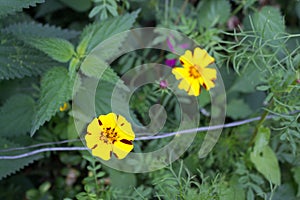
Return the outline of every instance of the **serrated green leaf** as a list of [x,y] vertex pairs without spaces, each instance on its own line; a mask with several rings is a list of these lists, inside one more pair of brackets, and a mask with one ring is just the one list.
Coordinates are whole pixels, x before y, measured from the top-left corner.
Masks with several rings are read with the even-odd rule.
[[36,6],[37,3],[43,3],[46,1],[44,0],[1,0],[0,3],[0,17],[19,11],[20,11],[24,8],[28,8],[31,6]]
[[199,18],[200,20],[199,22],[200,26],[207,28],[219,23],[223,24],[224,23],[229,19],[231,6],[229,2],[226,0],[208,0],[204,1],[200,1],[199,6],[198,4],[197,10],[199,14]]
[[89,43],[87,50],[87,52],[89,52],[95,47],[103,41],[116,34],[130,29],[135,21],[136,18],[139,12],[139,10],[128,14],[123,15],[125,16],[120,16],[116,17],[103,21],[101,21],[101,23],[97,22],[91,25],[86,27],[83,32],[81,38],[83,38],[92,33],[92,37]]
[[252,112],[249,106],[241,99],[235,99],[231,101],[228,104],[227,109],[226,107],[227,116],[231,117],[233,119],[243,118],[246,117],[252,113]]
[[59,62],[63,63],[67,62],[71,59],[73,55],[75,55],[74,47],[71,43],[66,40],[58,38],[31,38],[26,40],[27,43],[36,48],[42,51],[48,55],[53,59]]
[[43,77],[41,83],[41,92],[38,104],[37,109],[33,122],[31,132],[32,136],[40,126],[41,126],[59,111],[59,107],[65,102],[69,101],[71,99],[73,86],[73,81],[69,78],[67,69],[60,67],[55,67],[47,72]]
[[262,174],[263,174],[265,178],[272,182],[273,184],[280,185],[281,179],[280,170],[277,158],[275,154],[272,149],[268,146],[264,146],[259,153],[256,153],[252,152],[251,151],[250,158],[252,162],[255,166],[258,171]]
[[[3,159],[0,160],[0,180],[10,175],[15,173],[31,163],[43,157],[41,156],[43,155],[34,155],[32,156],[26,157],[18,159],[9,160]],[[19,147],[21,146],[17,144],[7,140],[8,139],[2,138],[0,138],[0,149],[2,149]],[[10,156],[13,154],[6,152],[1,152],[1,156]]]
[[86,76],[98,78],[100,80],[105,80],[112,83],[116,83],[120,78],[119,77],[113,70],[113,69],[108,66],[108,64],[97,56],[93,56],[91,55],[86,58],[81,65],[80,69]]
[[13,34],[15,37],[20,38],[25,40],[29,37],[48,38],[60,38],[68,40],[75,38],[79,35],[79,32],[77,31],[66,29],[62,29],[58,27],[47,24],[45,25],[39,23],[33,22],[26,22],[22,23],[12,24],[2,29],[2,33],[3,32],[10,34]]
[[69,7],[78,12],[84,12],[90,9],[92,5],[92,2],[89,0],[59,0]]
[[0,49],[0,80],[4,79],[21,78],[28,76],[34,76],[39,75],[56,65],[59,64],[48,57],[48,56],[41,52],[25,44],[21,41],[16,40],[10,35],[0,33],[1,42]]
[[1,136],[5,136],[10,137],[17,135],[19,135],[17,136],[23,135],[30,131],[31,127],[32,117],[34,114],[34,110],[35,102],[30,96],[21,94],[16,94],[7,100],[5,104],[0,108],[0,118]]

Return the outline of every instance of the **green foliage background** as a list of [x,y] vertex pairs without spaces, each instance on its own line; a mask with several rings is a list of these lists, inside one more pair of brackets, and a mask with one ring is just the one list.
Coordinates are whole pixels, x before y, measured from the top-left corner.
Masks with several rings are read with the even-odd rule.
[[[108,0],[0,0],[0,7],[0,195],[0,199],[188,199],[220,199],[224,200],[281,199],[300,199],[300,91],[300,39],[300,2],[295,0],[286,1],[280,0],[269,1],[259,0],[149,0],[132,1]],[[204,136],[199,132],[191,147],[179,160],[165,168],[151,173],[137,174],[124,173],[109,168],[103,165],[86,151],[51,152],[46,150],[37,154],[17,159],[9,159],[4,156],[13,156],[55,146],[82,147],[75,129],[71,105],[73,87],[85,90],[74,78],[77,72],[85,76],[95,76],[100,71],[106,68],[101,85],[97,88],[96,99],[97,114],[105,114],[110,111],[110,99],[113,88],[120,76],[130,69],[144,63],[154,62],[164,64],[165,60],[175,55],[149,50],[131,52],[119,58],[110,66],[106,63],[127,38],[121,38],[101,53],[101,58],[95,62],[95,68],[80,67],[86,56],[100,43],[118,33],[134,28],[148,26],[163,27],[182,32],[209,52],[216,59],[216,65],[220,71],[226,88],[227,104],[226,123],[259,116],[260,120],[223,130],[221,137],[216,145],[206,158],[200,159],[197,155]],[[131,100],[130,111],[138,123],[145,124],[149,122],[148,109],[159,101],[169,114],[163,132],[175,131],[180,117],[179,106],[168,91],[160,88],[158,84],[147,85],[137,90]],[[169,138],[145,141],[136,141],[134,151],[152,151],[168,144]],[[199,97],[200,111],[203,116],[200,121],[200,126],[208,126],[209,122],[210,96],[204,91]],[[161,34],[154,42],[159,42],[170,36]],[[61,113],[60,108],[65,102],[69,108]]]

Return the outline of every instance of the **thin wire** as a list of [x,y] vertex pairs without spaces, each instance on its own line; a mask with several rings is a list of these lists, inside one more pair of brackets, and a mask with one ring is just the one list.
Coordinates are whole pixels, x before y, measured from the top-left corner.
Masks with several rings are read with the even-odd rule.
[[7,160],[18,159],[31,156],[37,154],[44,152],[55,151],[75,151],[88,150],[88,148],[86,147],[51,147],[49,148],[45,148],[32,151],[27,153],[11,156],[0,156],[0,160]]
[[70,140],[66,140],[54,142],[49,142],[37,144],[24,147],[6,148],[8,149],[0,149],[0,152],[6,152],[19,150],[23,150],[33,148],[44,146],[53,145],[59,144],[70,143],[78,141],[80,141],[80,139],[72,139]]
[[[225,128],[233,127],[238,126],[249,123],[255,121],[257,121],[261,119],[261,117],[254,117],[256,118],[252,118],[244,120],[234,122],[222,125],[218,125],[206,127],[202,127],[174,132],[166,133],[161,135],[153,136],[149,136],[139,137],[134,140],[144,140],[159,139],[173,136],[175,135],[184,134],[196,132],[200,132]],[[30,156],[44,152],[55,151],[75,151],[88,150],[88,148],[86,147],[52,147],[48,148],[45,148],[32,151],[27,153],[11,156],[0,156],[0,160],[5,160],[18,159]],[[65,141],[57,142],[51,142],[51,144],[64,143],[70,142],[70,141],[74,142],[74,140],[63,140]],[[269,119],[279,116],[277,115],[268,115],[265,119]],[[300,112],[300,111],[296,111],[289,114],[294,114]],[[40,146],[44,146],[42,145],[50,144],[48,143],[44,143],[39,145]],[[38,145],[33,145],[29,147],[32,148],[32,146],[36,147]],[[10,148],[14,150],[16,148]],[[24,148],[28,148],[28,147],[24,147]]]

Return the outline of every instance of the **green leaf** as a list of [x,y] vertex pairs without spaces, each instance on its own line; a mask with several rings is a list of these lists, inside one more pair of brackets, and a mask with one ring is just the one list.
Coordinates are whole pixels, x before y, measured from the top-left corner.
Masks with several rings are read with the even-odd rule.
[[[43,157],[40,155],[34,155],[32,156],[26,157],[18,159],[9,160],[3,159],[0,160],[0,180],[14,173],[15,173],[31,163]],[[11,148],[19,147],[21,146],[8,140],[4,138],[0,138],[0,149],[4,149]],[[1,156],[12,156],[12,154],[7,152],[1,152]]]
[[92,4],[91,0],[59,0],[69,7],[78,12],[84,12],[90,9],[92,5]]
[[111,182],[111,186],[118,188],[128,189],[137,185],[137,182],[135,174],[131,173],[127,173],[118,171],[116,170],[110,169],[109,172]]
[[112,68],[110,68],[106,62],[99,58],[99,56],[94,56],[90,55],[85,59],[81,65],[80,69],[86,76],[98,78],[100,80],[105,80],[112,83],[116,83],[119,79],[120,80],[119,76],[114,72]]
[[52,59],[56,60],[56,61],[64,63],[69,61],[72,57],[74,55],[75,55],[74,47],[71,43],[66,40],[58,38],[31,38],[25,41],[27,42],[27,43],[49,55]]
[[294,179],[298,186],[297,189],[297,195],[295,196],[300,197],[300,167],[294,167],[292,170]]
[[37,3],[43,3],[46,1],[44,0],[1,0],[0,3],[0,17],[19,11],[20,11],[24,8],[29,8],[29,6],[36,6]]
[[[284,21],[279,9],[269,6],[265,6],[258,12],[256,12],[252,15],[251,20],[251,22],[249,18],[245,20],[244,25],[246,30],[254,30],[256,34],[260,35],[263,38],[267,40],[270,39],[275,39],[281,36],[279,35],[285,32],[285,28]],[[274,44],[278,44],[279,41],[273,41]]]
[[261,150],[260,152],[251,152],[250,154],[250,158],[252,162],[260,173],[264,175],[264,177],[274,184],[279,185],[280,185],[281,179],[281,175],[279,166],[277,158],[273,150],[268,146],[264,146]]
[[91,25],[86,27],[83,32],[81,38],[87,37],[91,37],[90,35],[91,33],[92,37],[90,41],[87,50],[87,52],[89,52],[95,47],[103,41],[116,34],[130,29],[135,21],[136,18],[139,12],[139,10],[128,14],[123,15],[125,16],[120,16],[116,17],[103,21],[101,21],[101,23],[97,22]]
[[70,101],[72,94],[73,83],[70,79],[68,75],[68,71],[64,68],[60,67],[55,67],[47,72],[43,77],[41,83],[41,92],[37,108],[37,111],[34,117],[31,132],[31,137],[35,133],[37,129],[41,126],[59,111],[59,107],[65,102]]
[[23,135],[30,131],[32,119],[32,117],[34,114],[34,110],[35,102],[30,96],[21,94],[16,94],[7,100],[5,104],[0,108],[0,118],[1,136],[5,136],[9,137],[17,135]]
[[60,38],[68,40],[75,38],[79,35],[79,32],[72,30],[67,29],[63,29],[48,24],[44,25],[39,23],[33,22],[26,22],[22,23],[12,24],[1,30],[6,33],[12,34],[18,38],[26,40],[28,37],[49,38]]
[[270,138],[271,133],[269,128],[265,127],[260,127],[258,130],[257,134],[255,138],[255,143],[254,150],[253,152],[257,154],[259,152],[261,152],[264,147],[268,145]]
[[262,71],[253,65],[252,65],[250,66],[249,66],[241,72],[240,71],[241,75],[237,77],[232,86],[229,90],[230,92],[234,91],[236,92],[251,93],[255,91],[256,90],[256,86],[262,83],[263,82],[262,75]]
[[21,78],[28,76],[34,76],[39,75],[43,73],[52,67],[58,64],[43,53],[25,44],[21,41],[16,40],[10,35],[0,33],[1,42],[0,49],[0,80],[4,79]]
[[249,116],[252,112],[252,111],[248,105],[243,101],[245,100],[239,99],[233,99],[228,103],[227,110],[227,116],[231,117],[232,119],[236,119],[243,118]]
[[221,24],[225,23],[229,19],[231,6],[228,0],[207,0],[205,1],[200,1],[199,6],[198,4],[197,10],[199,14],[199,20],[200,18],[199,25],[203,27],[208,28],[220,23]]

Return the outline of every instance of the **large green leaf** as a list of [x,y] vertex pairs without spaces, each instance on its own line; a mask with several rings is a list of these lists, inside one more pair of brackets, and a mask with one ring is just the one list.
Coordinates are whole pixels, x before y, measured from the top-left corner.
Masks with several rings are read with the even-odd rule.
[[272,182],[273,184],[280,185],[281,179],[280,175],[281,177],[280,170],[278,160],[274,152],[268,145],[270,137],[270,128],[260,127],[255,138],[255,144],[253,150],[250,154],[250,158],[257,170],[265,176],[265,178]]
[[34,101],[30,96],[21,94],[16,94],[7,100],[5,104],[0,108],[0,118],[1,136],[5,136],[10,137],[16,135],[20,135],[25,134],[30,131],[31,127],[32,117],[34,114],[34,105],[35,105]]
[[89,52],[95,47],[103,41],[116,34],[130,29],[135,21],[136,18],[139,12],[139,10],[128,14],[123,15],[125,16],[120,16],[116,17],[103,21],[101,21],[101,23],[97,22],[91,25],[86,28],[85,29],[82,34],[82,39],[83,41],[85,37],[90,37],[90,40],[88,44],[87,51],[88,52]]
[[55,60],[63,63],[67,62],[71,59],[73,55],[75,55],[74,47],[71,43],[66,40],[58,38],[30,38],[25,42],[36,48],[42,51]]
[[263,39],[268,40],[273,40],[270,44],[276,45],[281,44],[281,40],[276,40],[276,38],[279,38],[285,31],[285,27],[283,17],[280,12],[280,10],[274,7],[268,6],[264,6],[259,12],[255,12],[250,18],[246,18],[244,25],[246,30],[252,30],[258,35],[262,37]]
[[0,0],[0,17],[5,16],[5,15],[19,11],[20,11],[24,8],[29,8],[29,6],[36,6],[37,3],[42,3],[46,1],[44,0]]
[[62,2],[66,5],[74,10],[79,12],[83,12],[88,10],[90,9],[92,5],[92,1],[90,0],[59,0]]
[[260,152],[258,153],[254,153],[253,151],[250,155],[250,158],[253,163],[258,171],[265,176],[265,178],[272,182],[273,184],[280,185],[281,179],[280,169],[279,166],[277,158],[273,150],[268,146],[264,146]]
[[197,10],[199,14],[200,26],[205,27],[207,28],[219,23],[225,23],[229,19],[231,6],[228,0],[207,0],[205,1],[200,1],[199,6],[198,4]]
[[58,63],[52,60],[45,54],[25,44],[21,41],[14,39],[11,35],[0,33],[1,42],[0,51],[0,80],[3,79],[22,78],[26,76],[34,76],[39,75],[46,71],[52,67],[58,64]]
[[71,99],[72,93],[73,84],[68,75],[68,71],[64,68],[60,67],[55,67],[47,72],[42,79],[41,84],[41,92],[38,104],[37,109],[33,122],[31,131],[31,135],[33,135],[37,129],[47,121],[59,111],[59,107],[65,102],[69,101]]
[[250,108],[244,101],[245,100],[239,99],[234,99],[230,101],[229,102],[227,108],[226,107],[227,116],[231,117],[232,119],[236,119],[243,118],[249,116],[252,112]]
[[296,167],[292,169],[294,179],[297,184],[298,188],[297,186],[297,197],[300,197],[300,166]]
[[68,40],[72,39],[78,36],[79,32],[72,30],[67,29],[63,29],[48,24],[44,25],[39,23],[33,22],[26,22],[22,23],[12,24],[6,27],[2,30],[3,32],[12,34],[18,38],[23,38],[25,39],[29,37],[33,37],[46,38],[53,37],[62,38]]
[[[14,160],[8,159],[0,159],[0,180],[22,169],[26,166],[38,159],[39,159],[43,157],[40,155],[35,155],[31,156],[17,159],[12,159]],[[17,144],[7,140],[8,139],[2,138],[0,138],[0,150],[11,148],[19,147],[21,146]],[[1,156],[12,156],[12,154],[8,152],[1,152]],[[22,153],[25,153],[23,150]],[[20,152],[16,153],[19,154],[20,154]]]

